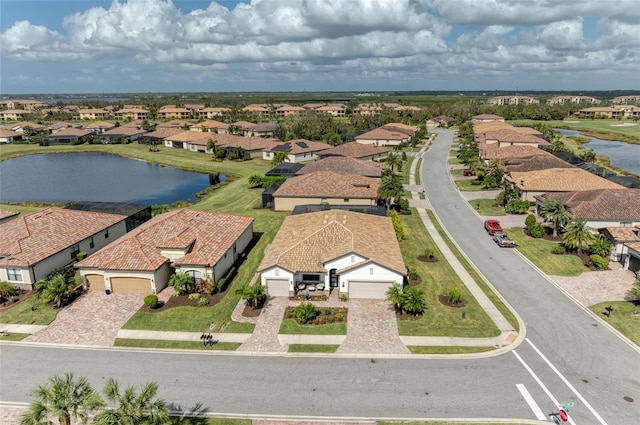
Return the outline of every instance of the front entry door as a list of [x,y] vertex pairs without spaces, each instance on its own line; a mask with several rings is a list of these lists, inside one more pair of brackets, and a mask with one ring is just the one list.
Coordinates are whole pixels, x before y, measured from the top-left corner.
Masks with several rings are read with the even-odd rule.
[[333,288],[337,287],[339,286],[338,281],[337,269],[331,269],[330,272],[330,287]]

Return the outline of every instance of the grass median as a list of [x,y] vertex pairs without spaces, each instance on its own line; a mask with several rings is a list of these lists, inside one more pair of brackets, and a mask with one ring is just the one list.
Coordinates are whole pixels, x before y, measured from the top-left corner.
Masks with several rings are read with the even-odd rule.
[[[640,346],[640,306],[628,301],[609,301],[597,304],[588,307],[592,311],[637,345]],[[604,315],[605,307],[613,307],[609,317]]]
[[214,344],[205,346],[203,342],[191,341],[156,340],[138,339],[127,339],[117,338],[114,343],[114,346],[118,347],[141,348],[167,349],[196,350],[229,351],[235,351],[242,343],[228,342],[218,342]]

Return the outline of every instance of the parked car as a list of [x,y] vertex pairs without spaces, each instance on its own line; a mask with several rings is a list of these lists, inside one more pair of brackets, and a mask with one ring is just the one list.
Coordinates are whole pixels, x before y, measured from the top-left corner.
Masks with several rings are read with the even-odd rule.
[[463,175],[466,176],[472,176],[473,174],[472,170],[468,168],[465,168],[463,171]]
[[506,234],[502,233],[498,233],[493,236],[493,240],[497,243],[498,246],[503,247],[516,247],[516,243],[510,239],[509,238]]
[[494,219],[484,220],[484,226],[486,231],[492,236],[497,233],[503,233],[503,230],[501,226],[499,221]]

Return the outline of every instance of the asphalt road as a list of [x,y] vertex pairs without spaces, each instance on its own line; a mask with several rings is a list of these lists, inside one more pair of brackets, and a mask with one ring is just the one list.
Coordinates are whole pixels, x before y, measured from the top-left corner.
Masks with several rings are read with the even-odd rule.
[[[0,344],[0,401],[29,403],[31,389],[53,375],[71,371],[87,378],[98,389],[110,377],[124,384],[138,384],[153,380],[159,384],[161,398],[188,408],[199,402],[212,413],[334,418],[339,417],[408,419],[431,418],[519,418],[533,420],[557,410],[557,402],[575,402],[570,414],[574,425],[635,425],[640,423],[640,353],[623,342],[572,302],[512,251],[499,249],[485,233],[479,220],[454,189],[447,173],[446,156],[450,146],[450,133],[443,133],[423,161],[423,180],[426,191],[441,219],[466,253],[501,292],[526,322],[528,339],[513,351],[487,358],[461,359],[383,359],[323,357],[253,356],[200,352],[165,352],[36,346],[25,344]],[[623,401],[624,396],[633,397],[634,402]]]

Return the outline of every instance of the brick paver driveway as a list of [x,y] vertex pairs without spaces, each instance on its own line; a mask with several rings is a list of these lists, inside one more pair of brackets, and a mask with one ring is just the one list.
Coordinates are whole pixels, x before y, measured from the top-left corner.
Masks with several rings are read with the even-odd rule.
[[31,342],[99,346],[112,346],[118,331],[143,304],[144,295],[138,294],[120,294],[116,293],[107,295],[103,292],[88,291],[59,313],[54,321],[46,328],[28,337],[24,341]]

